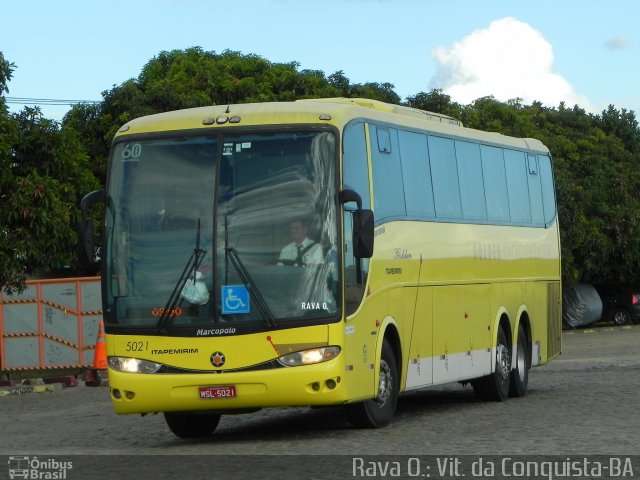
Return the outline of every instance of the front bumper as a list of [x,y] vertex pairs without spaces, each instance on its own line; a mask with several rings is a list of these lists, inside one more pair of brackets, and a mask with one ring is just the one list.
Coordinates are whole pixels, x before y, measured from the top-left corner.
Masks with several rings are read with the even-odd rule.
[[[335,405],[344,403],[347,399],[344,378],[344,365],[341,357],[319,364],[295,367],[286,367],[270,370],[218,373],[147,374],[125,373],[109,369],[108,373],[112,402],[116,413],[121,414],[162,412],[173,411],[205,411],[251,409],[266,407],[288,406]],[[200,387],[235,385],[236,397],[217,399],[200,399]]]

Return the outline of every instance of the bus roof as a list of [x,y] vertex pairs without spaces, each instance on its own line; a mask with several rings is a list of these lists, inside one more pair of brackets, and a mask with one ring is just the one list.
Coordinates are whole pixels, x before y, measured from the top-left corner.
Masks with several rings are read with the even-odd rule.
[[538,139],[512,137],[493,132],[488,132],[464,127],[460,121],[448,116],[404,106],[391,104],[375,100],[359,98],[324,98],[299,100],[292,102],[273,102],[219,105],[179,110],[151,115],[135,119],[122,126],[116,136],[144,133],[189,130],[207,128],[225,128],[236,126],[280,125],[291,124],[328,124],[340,127],[353,120],[361,120],[425,131],[446,136],[544,153],[550,152]]

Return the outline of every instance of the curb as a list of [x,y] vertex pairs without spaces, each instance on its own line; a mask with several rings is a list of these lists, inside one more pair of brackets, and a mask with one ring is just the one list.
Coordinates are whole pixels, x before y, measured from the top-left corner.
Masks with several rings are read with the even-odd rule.
[[621,326],[605,326],[593,328],[593,327],[582,329],[565,330],[561,333],[564,335],[570,335],[591,334],[604,332],[629,331],[634,330],[640,327],[639,325],[623,325]]
[[36,385],[21,385],[4,387],[0,387],[0,397],[8,396],[13,395],[20,395],[34,393],[57,392],[61,392],[65,388],[63,383],[51,383],[50,384]]

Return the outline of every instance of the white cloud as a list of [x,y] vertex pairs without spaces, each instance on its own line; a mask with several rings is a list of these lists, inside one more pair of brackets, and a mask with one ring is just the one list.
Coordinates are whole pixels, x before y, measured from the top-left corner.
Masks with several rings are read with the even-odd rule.
[[440,88],[454,100],[460,103],[467,104],[478,98],[491,95],[502,101],[521,97],[526,104],[535,100],[549,106],[557,106],[563,100],[569,107],[578,104],[587,110],[591,110],[591,104],[585,96],[578,94],[570,83],[560,75],[552,71],[554,57],[552,46],[541,34],[526,23],[513,18],[507,17],[493,22],[486,28],[475,31],[448,47],[441,46],[433,50],[432,55],[438,64],[437,72],[430,82],[430,88]]

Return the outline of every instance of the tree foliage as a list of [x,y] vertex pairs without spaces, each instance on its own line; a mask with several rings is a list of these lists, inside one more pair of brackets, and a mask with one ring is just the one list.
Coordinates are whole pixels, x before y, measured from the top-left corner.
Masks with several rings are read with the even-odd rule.
[[[74,261],[77,243],[76,224],[79,218],[78,203],[83,194],[99,186],[90,169],[87,156],[78,138],[78,132],[45,118],[38,109],[26,108],[18,114],[9,114],[2,99],[0,106],[0,286],[9,291],[21,288],[26,277],[49,271],[59,265],[70,264]],[[10,80],[11,65],[5,78]],[[6,84],[0,84],[0,91],[6,88]]]

